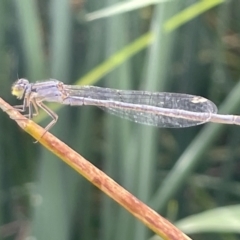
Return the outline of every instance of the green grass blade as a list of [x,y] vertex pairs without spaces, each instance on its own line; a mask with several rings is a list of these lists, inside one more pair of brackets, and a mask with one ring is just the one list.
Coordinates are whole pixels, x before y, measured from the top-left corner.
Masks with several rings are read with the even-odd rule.
[[17,10],[20,27],[19,32],[20,30],[20,35],[23,47],[26,64],[27,70],[28,68],[27,77],[32,80],[41,79],[46,77],[45,59],[44,54],[42,37],[40,32],[41,26],[40,19],[38,14],[37,5],[37,1],[33,0],[24,0],[20,1],[16,0],[14,2]]
[[205,12],[214,7],[225,2],[225,0],[201,0],[203,1],[199,1],[191,6],[187,8],[170,19],[164,24],[165,31],[167,32],[171,32],[195,18],[204,12]]
[[151,5],[156,4],[168,2],[172,1],[174,0],[140,0],[142,1],[134,0],[130,0],[132,1],[122,2],[116,3],[109,7],[90,13],[86,14],[86,20],[88,21],[92,21],[98,19],[114,16],[118,15],[119,14],[124,13],[141,8]]

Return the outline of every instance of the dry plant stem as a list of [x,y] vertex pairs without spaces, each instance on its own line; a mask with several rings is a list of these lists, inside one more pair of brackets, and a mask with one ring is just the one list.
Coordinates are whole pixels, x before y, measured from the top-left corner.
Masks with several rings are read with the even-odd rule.
[[57,138],[48,132],[41,137],[45,131],[43,128],[26,118],[11,106],[0,98],[0,107],[13,119],[17,122],[20,127],[31,135],[43,145],[82,175],[101,190],[120,204],[132,214],[146,225],[157,234],[164,239],[171,240],[184,240],[191,239],[173,225],[127,191],[101,171]]

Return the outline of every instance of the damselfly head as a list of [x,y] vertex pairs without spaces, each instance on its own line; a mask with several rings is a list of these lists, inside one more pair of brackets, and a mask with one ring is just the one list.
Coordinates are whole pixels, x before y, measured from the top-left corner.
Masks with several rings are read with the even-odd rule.
[[29,81],[26,79],[25,79],[21,78],[23,79],[18,79],[12,86],[12,92],[11,90],[12,95],[16,96],[18,99],[22,99],[24,96],[24,94],[26,90],[29,85]]

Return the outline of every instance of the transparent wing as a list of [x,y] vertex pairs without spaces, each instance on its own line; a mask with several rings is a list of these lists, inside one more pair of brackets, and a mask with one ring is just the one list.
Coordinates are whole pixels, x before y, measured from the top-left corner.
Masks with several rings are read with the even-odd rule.
[[[78,97],[84,98],[84,104],[88,105],[88,99],[99,100],[99,104],[90,104],[92,105],[96,105],[105,111],[120,117],[139,123],[160,127],[177,128],[188,127],[201,124],[207,122],[213,113],[217,113],[217,108],[213,102],[205,98],[192,95],[162,92],[160,93],[154,93],[146,91],[140,91],[120,90],[90,86],[78,87],[80,86],[71,86],[65,85],[69,95],[75,98]],[[186,118],[166,116],[162,115],[161,108],[169,109],[174,113],[181,114],[181,110],[197,113],[205,113],[203,118],[201,120],[187,119]],[[144,106],[151,106],[155,107],[153,112],[151,112],[144,110]],[[106,104],[106,107],[101,103],[109,101],[118,103],[116,108],[113,104]],[[139,108],[134,109],[134,105],[143,105],[143,110],[139,110]],[[124,104],[123,107],[119,107],[119,103],[128,103],[129,107]]]

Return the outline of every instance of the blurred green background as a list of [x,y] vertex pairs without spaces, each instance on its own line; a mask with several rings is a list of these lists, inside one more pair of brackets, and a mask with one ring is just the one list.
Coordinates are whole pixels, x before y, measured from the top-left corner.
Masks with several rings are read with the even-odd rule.
[[[16,79],[24,77],[32,81],[55,78],[68,84],[85,84],[122,89],[128,89],[175,92],[199,95],[210,99],[218,106],[221,113],[232,114],[239,114],[240,98],[240,14],[240,0],[190,0],[154,1],[82,0],[0,0],[0,96],[13,105],[20,104],[11,94],[11,85]],[[51,106],[59,116],[59,120],[51,131],[58,137],[102,170],[134,195],[175,224],[194,239],[240,239],[240,127],[212,124],[182,129],[158,129],[154,127],[140,125],[109,115],[94,107]],[[20,129],[5,113],[0,113],[0,239],[80,240],[97,239],[109,240],[113,239],[126,240],[159,239],[140,222],[69,167],[54,156]],[[50,119],[42,114],[35,120],[45,127]]]

